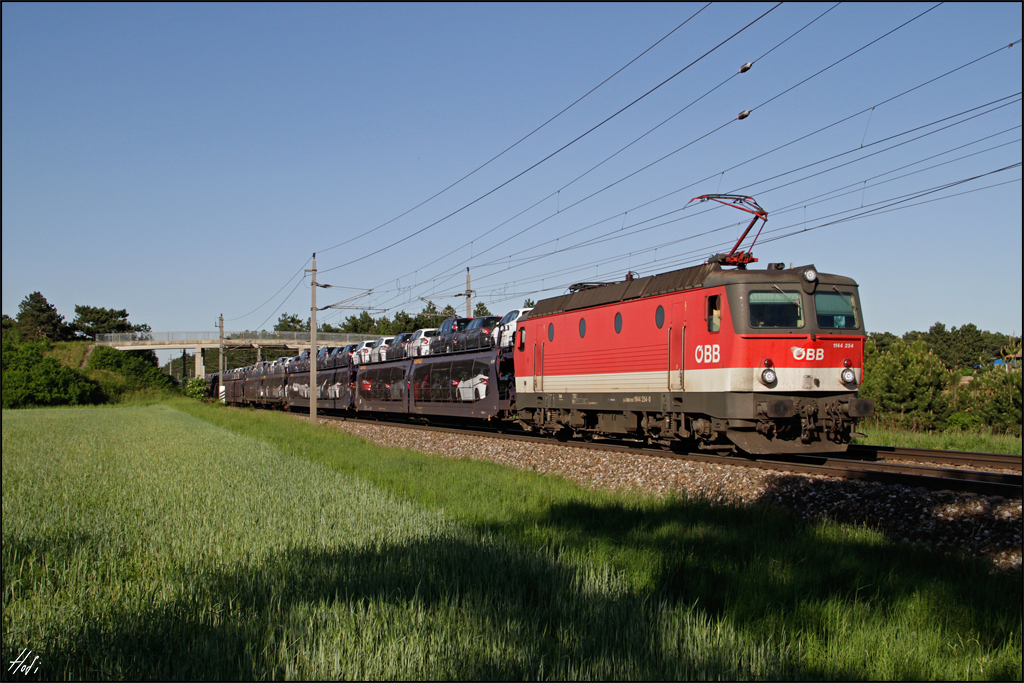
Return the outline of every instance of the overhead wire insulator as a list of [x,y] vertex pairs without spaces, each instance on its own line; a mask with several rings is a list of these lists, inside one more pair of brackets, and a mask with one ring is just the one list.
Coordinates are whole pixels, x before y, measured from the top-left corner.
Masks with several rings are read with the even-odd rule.
[[742,120],[746,118],[751,114],[751,110],[745,110],[737,116],[737,120]]
[[752,68],[753,64],[753,62],[748,62],[743,65],[739,69],[738,73],[744,73],[748,71]]

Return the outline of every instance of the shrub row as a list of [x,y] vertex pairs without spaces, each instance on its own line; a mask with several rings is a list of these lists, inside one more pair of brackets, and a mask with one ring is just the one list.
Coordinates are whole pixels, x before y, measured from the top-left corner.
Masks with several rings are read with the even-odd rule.
[[1022,374],[1020,364],[1012,362],[1012,354],[1004,352],[1001,363],[964,370],[958,369],[950,370],[922,339],[913,341],[895,340],[881,353],[872,338],[867,340],[865,354],[865,375],[860,395],[876,400],[876,417],[895,427],[913,430],[950,429],[972,431],[984,429],[1020,437],[1022,430]]
[[170,377],[162,373],[147,355],[119,351],[108,347],[96,347],[84,372],[68,366],[53,356],[54,346],[50,341],[24,342],[10,336],[3,338],[2,397],[3,408],[18,408],[32,406],[86,405],[117,401],[130,392],[147,391],[167,392],[176,390],[176,384]]

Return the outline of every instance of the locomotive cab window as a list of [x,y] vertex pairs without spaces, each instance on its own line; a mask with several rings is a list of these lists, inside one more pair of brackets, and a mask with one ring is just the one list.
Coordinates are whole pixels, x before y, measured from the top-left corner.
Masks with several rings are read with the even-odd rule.
[[526,327],[519,327],[519,345],[518,347],[520,351],[525,350],[526,340]]
[[797,290],[784,290],[778,288],[773,291],[752,291],[749,295],[749,323],[752,328],[804,328],[804,319],[801,292]]
[[707,328],[709,332],[719,332],[721,325],[721,295],[714,295],[706,297],[706,302],[707,306],[706,311]]
[[857,316],[854,296],[853,292],[844,292],[834,289],[830,292],[817,292],[814,297],[816,319],[818,327],[824,329],[852,329],[860,327]]

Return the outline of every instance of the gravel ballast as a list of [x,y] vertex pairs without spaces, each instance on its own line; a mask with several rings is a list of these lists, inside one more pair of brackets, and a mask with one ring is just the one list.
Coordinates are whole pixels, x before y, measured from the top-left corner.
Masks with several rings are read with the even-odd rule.
[[830,477],[774,472],[760,469],[611,452],[492,438],[485,435],[468,435],[411,429],[392,425],[322,419],[320,424],[327,424],[377,444],[444,456],[488,461],[567,478],[585,486],[614,490],[631,490],[660,496],[675,493],[716,502],[740,505],[767,503],[791,509],[808,521],[829,518],[843,523],[862,524],[879,530],[898,541],[925,546],[941,552],[961,553],[985,557],[999,570],[1021,570],[1022,552],[1022,500],[947,491],[937,491]]

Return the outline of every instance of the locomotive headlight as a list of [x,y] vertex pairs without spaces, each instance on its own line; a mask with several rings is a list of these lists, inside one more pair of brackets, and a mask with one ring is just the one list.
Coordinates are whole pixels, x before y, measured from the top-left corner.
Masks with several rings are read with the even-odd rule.
[[808,268],[803,271],[802,275],[806,282],[813,283],[817,279],[817,275],[816,271],[812,268]]
[[776,371],[770,367],[762,371],[760,378],[761,383],[766,386],[770,386],[776,383],[777,379]]
[[841,372],[841,381],[845,384],[851,384],[855,383],[856,379],[856,374],[852,368],[846,367]]

